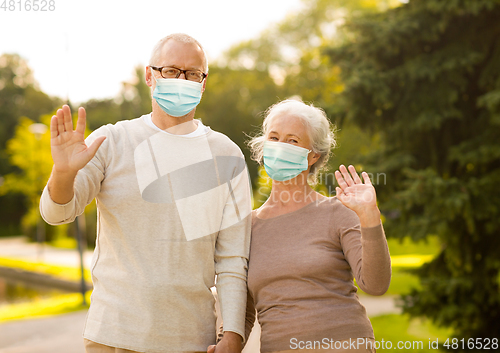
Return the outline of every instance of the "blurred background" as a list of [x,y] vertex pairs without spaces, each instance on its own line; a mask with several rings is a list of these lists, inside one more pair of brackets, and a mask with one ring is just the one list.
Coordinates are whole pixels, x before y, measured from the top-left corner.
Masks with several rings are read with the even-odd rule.
[[[392,258],[393,278],[388,294],[376,299],[359,292],[371,318],[377,341],[423,341],[423,349],[413,348],[409,351],[436,351],[428,344],[437,340],[444,350],[466,351],[469,339],[483,338],[482,343],[500,338],[500,216],[500,0],[275,0],[244,2],[192,0],[180,4],[167,1],[143,1],[140,8],[120,2],[75,1],[70,4],[55,3],[55,11],[45,13],[0,7],[0,181],[0,352],[83,352],[80,336],[91,287],[88,266],[95,241],[96,211],[94,202],[74,224],[53,227],[42,222],[38,209],[39,197],[51,171],[49,120],[59,106],[69,104],[75,112],[79,105],[87,109],[88,133],[107,123],[136,118],[151,111],[150,92],[143,79],[149,55],[156,41],[169,33],[186,32],[202,42],[208,55],[210,69],[205,93],[195,115],[206,125],[229,136],[244,151],[252,179],[255,208],[264,203],[270,184],[262,170],[249,157],[246,141],[259,130],[265,109],[280,100],[294,96],[323,108],[337,128],[338,146],[316,188],[329,196],[335,193],[334,171],[341,164],[352,164],[370,174],[375,185]],[[247,351],[258,352],[258,338]]]

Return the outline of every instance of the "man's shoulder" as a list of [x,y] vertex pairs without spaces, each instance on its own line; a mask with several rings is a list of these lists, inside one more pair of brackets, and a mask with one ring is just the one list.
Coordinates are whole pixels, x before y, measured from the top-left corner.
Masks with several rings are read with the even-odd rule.
[[215,148],[218,151],[226,151],[222,154],[234,154],[243,155],[243,154],[239,146],[233,141],[229,137],[222,133],[217,131],[211,130],[208,136],[209,141],[211,148]]
[[121,120],[114,123],[109,123],[100,127],[95,130],[105,130],[113,132],[113,131],[125,129],[134,129],[138,127],[143,125],[142,118],[142,117],[132,119],[128,120]]
[[103,135],[109,137],[116,134],[119,134],[125,131],[137,131],[140,127],[144,125],[142,122],[142,117],[138,117],[140,118],[136,118],[128,120],[121,120],[114,123],[110,123],[103,125],[96,129],[91,133],[91,136],[95,137]]

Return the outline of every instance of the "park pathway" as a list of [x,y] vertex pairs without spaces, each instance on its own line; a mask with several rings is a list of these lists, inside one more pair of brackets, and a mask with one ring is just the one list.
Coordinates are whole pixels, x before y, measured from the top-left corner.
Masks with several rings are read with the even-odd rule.
[[[19,320],[4,323],[0,323],[0,353],[84,353],[82,335],[83,327],[86,316],[86,310],[49,317]],[[40,258],[39,248],[37,244],[26,243],[26,239],[22,237],[13,237],[0,240],[0,257],[10,257],[36,261],[40,259],[45,262],[62,265],[79,266],[79,258],[76,250],[70,250],[56,249],[45,245]],[[395,303],[395,298],[390,296],[374,297],[364,295],[360,297],[361,301],[366,308],[369,316],[374,316],[400,312]],[[257,324],[254,328],[243,353],[260,353],[260,328]],[[93,252],[89,251],[85,255],[85,267],[89,267]]]

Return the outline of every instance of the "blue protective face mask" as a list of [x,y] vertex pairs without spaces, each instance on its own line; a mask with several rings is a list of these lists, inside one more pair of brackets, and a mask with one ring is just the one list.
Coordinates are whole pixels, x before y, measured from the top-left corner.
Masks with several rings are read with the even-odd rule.
[[310,150],[286,143],[269,141],[265,141],[264,146],[264,154],[263,159],[266,172],[271,179],[278,181],[285,181],[296,177],[303,171],[308,169],[308,162],[307,158]]
[[171,79],[157,78],[153,75],[156,82],[156,86],[153,92],[153,97],[161,108],[165,112],[169,115],[176,117],[180,117],[185,115],[192,111],[200,102],[202,94],[202,83],[200,83],[183,79]]

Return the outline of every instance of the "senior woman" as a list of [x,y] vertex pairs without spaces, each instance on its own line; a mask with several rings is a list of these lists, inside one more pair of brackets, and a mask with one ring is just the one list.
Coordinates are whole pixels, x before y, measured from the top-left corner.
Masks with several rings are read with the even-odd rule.
[[391,276],[390,256],[376,201],[376,195],[367,173],[363,172],[361,180],[353,166],[341,166],[335,174],[338,185],[335,197],[326,197],[313,190],[307,181],[314,181],[317,174],[327,161],[335,141],[330,123],[321,109],[293,100],[286,100],[271,106],[264,121],[261,135],[249,142],[255,160],[264,166],[268,176],[273,180],[269,199],[258,209],[253,211],[252,234],[248,274],[247,337],[253,325],[256,311],[261,328],[261,353],[280,352],[301,349],[322,352],[374,352],[374,333],[364,307],[359,300],[353,278],[364,292],[374,295],[383,295],[388,288]]

